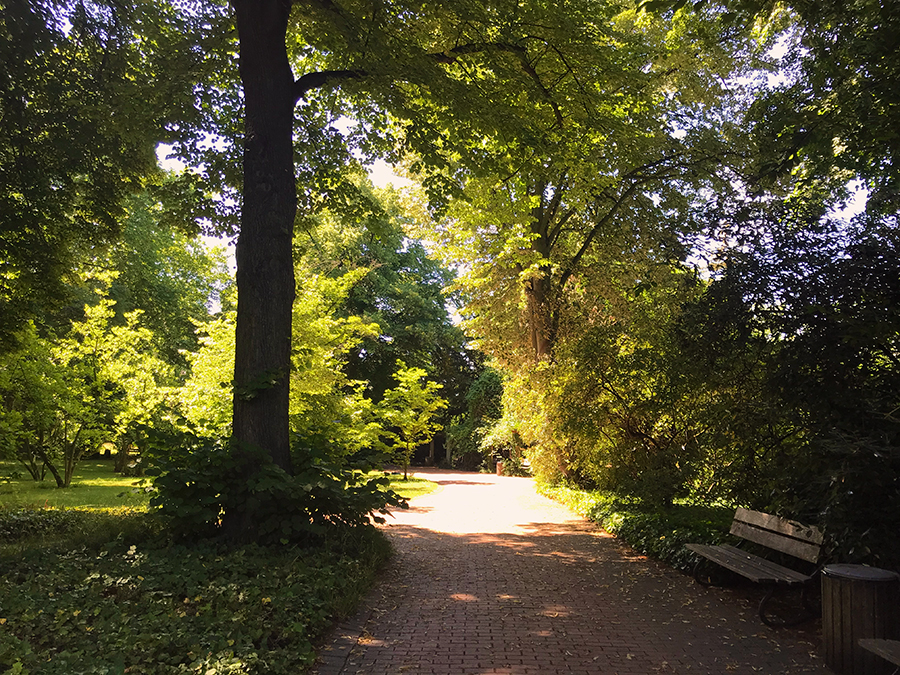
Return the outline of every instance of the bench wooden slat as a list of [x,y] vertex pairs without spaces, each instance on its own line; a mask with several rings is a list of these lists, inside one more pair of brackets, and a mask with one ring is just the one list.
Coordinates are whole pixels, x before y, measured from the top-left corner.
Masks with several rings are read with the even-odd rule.
[[762,529],[780,533],[795,539],[821,545],[824,540],[824,536],[820,529],[813,526],[809,526],[772,515],[740,507],[735,512],[734,519]]
[[810,580],[809,576],[779,565],[763,558],[746,552],[728,545],[716,546],[693,544],[687,544],[688,549],[720,565],[757,583],[779,583],[788,585],[802,584]]
[[790,555],[802,560],[815,563],[818,559],[821,545],[788,537],[782,534],[767,531],[735,519],[730,530],[731,534],[767,547]]
[[861,639],[857,642],[862,648],[877,655],[895,665],[900,665],[900,641],[896,640],[880,639]]
[[[769,585],[770,589],[760,604],[758,613],[762,621],[769,626],[780,626],[795,625],[814,616],[816,612],[810,605],[806,597],[807,586],[813,577],[729,545],[686,544],[686,548],[701,557],[705,558],[754,582]],[[824,537],[819,529],[775,516],[738,507],[735,513],[730,532],[737,537],[762,545],[771,550],[778,551],[809,562],[818,563]],[[804,613],[789,620],[770,616],[767,612],[768,604],[777,588],[801,585]],[[694,570],[695,579],[705,586],[712,582],[701,577],[701,568],[699,560]]]

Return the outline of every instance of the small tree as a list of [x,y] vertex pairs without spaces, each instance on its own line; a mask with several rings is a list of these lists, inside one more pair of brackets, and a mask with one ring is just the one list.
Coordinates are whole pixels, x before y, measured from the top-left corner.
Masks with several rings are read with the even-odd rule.
[[14,335],[17,348],[0,354],[0,458],[18,460],[24,466],[35,481],[43,481],[47,468],[43,458],[44,444],[49,438],[58,418],[57,411],[60,402],[66,399],[68,392],[63,377],[63,372],[51,359],[51,346],[47,341],[40,338],[33,322],[29,322]]
[[385,434],[393,444],[395,457],[403,462],[404,480],[408,479],[408,469],[414,449],[418,446],[429,441],[443,426],[434,420],[436,413],[447,407],[446,401],[435,393],[443,386],[437,382],[424,381],[426,370],[419,368],[408,368],[402,360],[398,360],[394,379],[399,383],[395,388],[387,390],[382,401],[386,429]]

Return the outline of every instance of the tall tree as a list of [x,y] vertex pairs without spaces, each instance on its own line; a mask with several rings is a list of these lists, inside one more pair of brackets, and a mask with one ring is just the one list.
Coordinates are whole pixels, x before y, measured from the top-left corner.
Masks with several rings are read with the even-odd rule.
[[[71,273],[84,248],[113,239],[122,231],[124,197],[140,188],[156,171],[156,144],[175,137],[177,127],[193,117],[193,84],[206,58],[191,42],[203,20],[198,13],[178,13],[166,2],[121,3],[90,0],[69,3],[56,0],[5,0],[0,7],[0,63],[0,226],[0,340],[6,340],[26,321],[65,296],[64,279]],[[211,34],[207,43],[211,48],[217,39]]]
[[[308,102],[316,91],[341,85],[371,122],[368,129],[383,130],[382,109],[404,120],[399,127],[404,144],[429,162],[471,139],[473,129],[495,134],[515,132],[538,109],[552,109],[551,125],[563,119],[565,101],[554,100],[553,83],[571,75],[569,63],[578,61],[580,49],[590,43],[597,6],[591,2],[546,3],[537,1],[486,6],[455,1],[431,5],[408,3],[354,5],[328,1],[302,3],[239,0],[233,3],[240,42],[240,65],[245,115],[241,227],[237,249],[238,316],[236,342],[234,433],[236,441],[267,448],[278,465],[290,471],[288,440],[288,381],[293,274],[290,251],[297,204],[292,141],[295,134],[307,138],[307,156],[328,152],[328,139],[308,105],[302,109],[306,124],[296,127],[293,113],[299,101]],[[292,65],[307,71],[297,77]]]
[[[597,35],[594,50],[584,50],[572,77],[557,86],[579,104],[566,114],[551,137],[524,148],[515,138],[490,146],[496,157],[492,170],[462,174],[463,196],[452,203],[448,216],[430,236],[442,243],[447,259],[467,262],[461,286],[468,299],[468,326],[488,352],[512,368],[551,359],[561,328],[572,318],[587,296],[603,298],[602,286],[623,277],[646,278],[655,266],[683,259],[689,250],[681,237],[696,227],[690,210],[709,195],[727,188],[727,172],[722,166],[737,156],[733,108],[742,104],[738,85],[732,93],[721,86],[721,80],[753,66],[752,52],[741,35],[728,29],[717,10],[697,17],[685,11],[660,20],[609,3],[592,26]],[[690,49],[693,59],[682,57]]]
[[163,222],[163,206],[142,193],[125,201],[127,212],[121,237],[105,250],[97,251],[91,264],[110,267],[119,273],[110,286],[110,297],[116,302],[115,309],[118,322],[126,314],[135,310],[142,310],[141,324],[150,330],[162,356],[185,376],[188,370],[185,354],[197,349],[197,325],[209,321],[213,312],[227,307],[230,296],[226,291],[233,283],[223,248],[206,246],[200,238]]

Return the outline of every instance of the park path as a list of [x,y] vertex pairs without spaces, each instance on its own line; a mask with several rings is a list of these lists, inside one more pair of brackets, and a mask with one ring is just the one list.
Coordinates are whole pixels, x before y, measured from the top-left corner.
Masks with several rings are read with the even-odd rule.
[[767,628],[756,618],[754,590],[703,589],[688,577],[639,554],[565,508],[535,493],[531,479],[431,470],[419,474],[442,485],[439,491],[412,501],[409,511],[398,511],[385,528],[396,549],[395,558],[357,617],[338,627],[321,652],[316,675],[476,675],[496,673],[511,675],[652,675],[658,673],[792,675],[796,673],[829,673],[822,663],[815,624],[805,630]]

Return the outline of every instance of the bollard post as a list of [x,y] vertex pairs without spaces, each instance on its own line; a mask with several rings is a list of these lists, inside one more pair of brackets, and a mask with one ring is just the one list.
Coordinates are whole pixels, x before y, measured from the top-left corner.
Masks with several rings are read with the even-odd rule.
[[897,639],[900,635],[898,628],[898,605],[900,601],[900,575],[886,570],[861,565],[836,564],[824,566],[822,576],[822,629],[826,665],[840,675],[890,675],[895,667],[859,646],[858,641],[862,638]]

